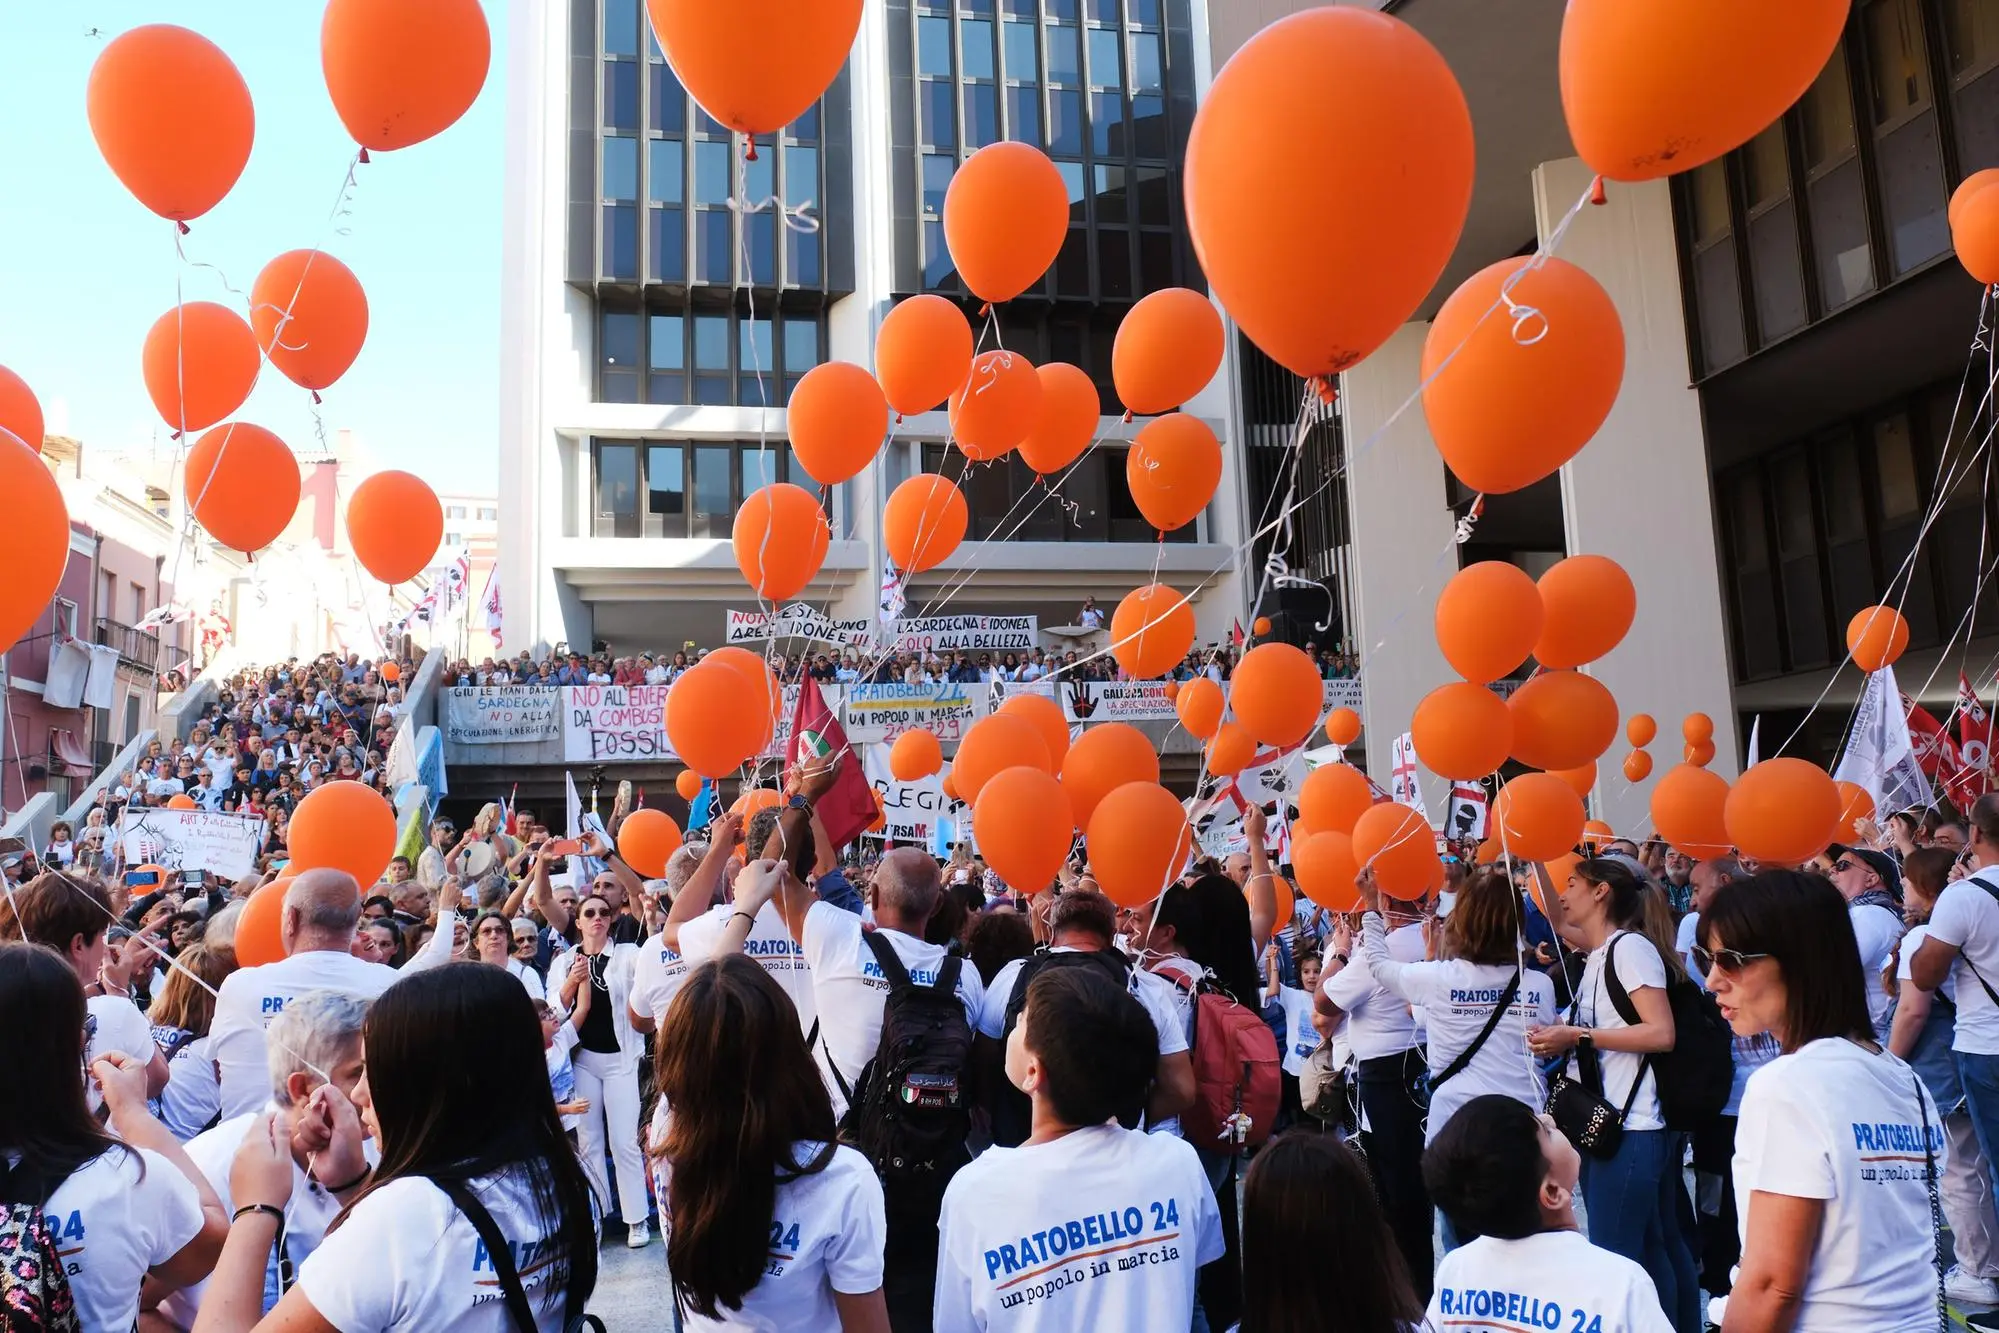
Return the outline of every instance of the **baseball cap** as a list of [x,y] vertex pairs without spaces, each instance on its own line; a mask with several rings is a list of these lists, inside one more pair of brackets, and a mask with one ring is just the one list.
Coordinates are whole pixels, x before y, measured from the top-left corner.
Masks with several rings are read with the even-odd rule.
[[1865,863],[1876,872],[1890,892],[1899,897],[1901,890],[1899,867],[1893,858],[1878,850],[1834,843],[1827,850],[1835,859],[1851,856]]

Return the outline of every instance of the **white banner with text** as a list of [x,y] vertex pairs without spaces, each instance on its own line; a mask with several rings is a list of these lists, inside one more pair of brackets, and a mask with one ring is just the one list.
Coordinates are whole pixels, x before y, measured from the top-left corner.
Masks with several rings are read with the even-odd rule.
[[773,613],[731,610],[726,611],[726,643],[730,645],[765,642],[775,639],[801,638],[843,647],[863,647],[872,643],[873,623],[866,618],[835,621],[808,603],[794,602]]
[[553,738],[560,729],[561,698],[558,686],[511,685],[453,689],[444,691],[444,733],[451,744],[478,745],[541,741]]
[[258,816],[185,809],[128,807],[121,817],[117,834],[126,866],[156,865],[176,871],[205,871],[231,881],[250,875],[263,838],[265,821]]

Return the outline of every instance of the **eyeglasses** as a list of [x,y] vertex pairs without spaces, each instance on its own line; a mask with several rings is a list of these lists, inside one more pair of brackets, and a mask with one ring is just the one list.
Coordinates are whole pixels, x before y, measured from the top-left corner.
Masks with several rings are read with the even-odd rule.
[[1863,863],[1843,857],[1835,861],[1832,868],[1834,872],[1843,872],[1859,868]]
[[608,919],[612,914],[609,910],[587,909],[579,914],[581,919],[585,920],[598,919]]
[[1718,967],[1723,973],[1731,975],[1739,972],[1751,962],[1772,957],[1770,953],[1747,953],[1730,949],[1711,950],[1695,945],[1689,952],[1698,971],[1704,975]]

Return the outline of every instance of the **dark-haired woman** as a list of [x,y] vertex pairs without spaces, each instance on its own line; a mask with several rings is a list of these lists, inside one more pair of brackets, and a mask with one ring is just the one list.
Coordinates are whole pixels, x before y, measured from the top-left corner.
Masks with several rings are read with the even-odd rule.
[[[9,1076],[0,1082],[0,1204],[38,1206],[67,1271],[75,1315],[85,1333],[130,1330],[139,1315],[141,1285],[150,1274],[171,1289],[201,1279],[215,1263],[229,1224],[220,1202],[171,1134],[148,1112],[146,1066],[116,1052],[84,1071],[86,1003],[76,974],[62,957],[41,945],[0,945],[0,1011],[14,1019],[3,1026]],[[8,1255],[7,1282],[34,1286],[35,1253]],[[84,1080],[94,1080],[109,1114],[109,1134],[86,1108]]]
[[1944,1149],[1940,1113],[1911,1068],[1876,1042],[1848,903],[1824,878],[1776,869],[1721,887],[1704,913],[1695,958],[1725,1017],[1740,1036],[1768,1031],[1777,1037],[1784,1053],[1753,1074],[1743,1095],[1733,1164],[1737,1198],[1743,1201],[1743,1257],[1722,1325],[1728,1332],[1929,1333],[1941,1322],[1932,1199]]
[[502,911],[489,910],[480,914],[472,930],[471,944],[477,961],[506,970],[518,979],[532,1000],[540,1001],[546,999],[541,975],[528,964],[514,957],[512,922]]
[[547,1077],[540,1024],[523,988],[498,968],[454,962],[401,980],[374,1001],[362,1032],[366,1071],[355,1091],[355,1105],[382,1155],[372,1177],[299,1270],[297,1281],[269,1315],[258,1322],[266,1266],[293,1183],[294,1162],[285,1135],[254,1125],[231,1170],[237,1217],[195,1323],[196,1332],[339,1333],[525,1333],[507,1293],[516,1283],[539,1333],[560,1333],[583,1311],[597,1278],[597,1234],[589,1185],[563,1133]]
[[627,1225],[627,1244],[636,1249],[649,1242],[645,1158],[639,1139],[640,1098],[637,1071],[645,1050],[645,1039],[631,1024],[629,1003],[641,946],[613,942],[611,932],[615,911],[604,897],[593,893],[579,900],[575,912],[581,943],[554,960],[549,972],[550,1001],[565,1021],[575,1018],[584,986],[592,991],[588,1008],[576,1025],[577,1043],[572,1052],[577,1098],[592,1104],[578,1126],[579,1152],[597,1197],[608,1204],[612,1196],[604,1165],[607,1145],[613,1162],[619,1216]]

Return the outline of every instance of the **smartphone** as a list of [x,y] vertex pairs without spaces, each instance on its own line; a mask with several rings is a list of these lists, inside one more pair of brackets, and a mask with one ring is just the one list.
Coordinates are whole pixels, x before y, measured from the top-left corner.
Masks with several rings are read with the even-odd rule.
[[582,851],[581,840],[572,838],[551,839],[541,845],[542,854],[549,856],[563,856],[580,855]]
[[138,870],[125,872],[123,882],[127,888],[138,889],[149,889],[158,887],[161,882],[161,873],[156,870]]

